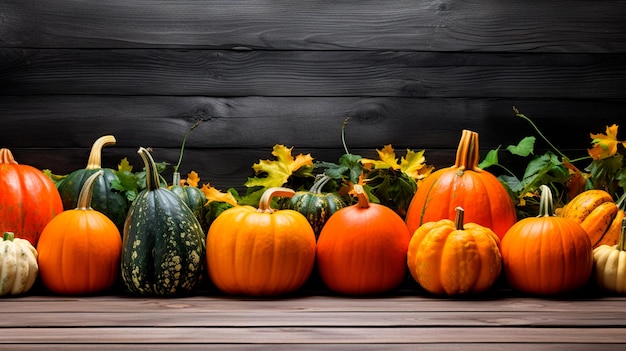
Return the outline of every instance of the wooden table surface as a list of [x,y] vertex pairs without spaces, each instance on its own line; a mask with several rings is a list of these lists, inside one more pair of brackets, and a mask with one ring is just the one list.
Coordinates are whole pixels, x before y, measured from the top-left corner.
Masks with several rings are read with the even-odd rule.
[[131,296],[124,293],[113,293],[96,296],[58,296],[33,292],[24,296],[0,298],[0,350],[246,350],[250,349],[281,350],[456,350],[626,350],[626,298],[587,289],[567,296],[551,297],[526,296],[504,288],[479,296],[459,298],[435,297],[409,286],[386,296],[353,297],[339,296],[324,290],[306,290],[292,296],[266,298],[234,297],[209,291],[178,298],[155,298]]

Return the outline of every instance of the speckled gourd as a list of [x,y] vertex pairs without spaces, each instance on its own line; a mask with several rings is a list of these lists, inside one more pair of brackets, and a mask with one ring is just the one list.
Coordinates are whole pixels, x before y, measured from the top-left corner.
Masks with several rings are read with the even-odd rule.
[[191,292],[197,287],[203,275],[205,251],[205,236],[200,224],[188,206],[175,194],[160,185],[155,163],[147,149],[141,147],[138,152],[146,166],[146,189],[139,193],[130,208],[124,227],[122,259],[122,278],[128,290],[132,293],[153,296],[174,296]]

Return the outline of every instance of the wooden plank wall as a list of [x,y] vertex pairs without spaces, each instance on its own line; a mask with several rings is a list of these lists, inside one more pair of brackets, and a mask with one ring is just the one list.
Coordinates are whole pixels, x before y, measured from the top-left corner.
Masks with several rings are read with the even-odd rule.
[[114,134],[118,143],[104,152],[103,166],[114,167],[124,156],[140,168],[137,147],[153,147],[156,160],[176,163],[182,136],[199,117],[205,121],[191,134],[180,171],[197,170],[204,181],[219,188],[240,187],[252,173],[251,164],[270,157],[271,147],[277,143],[294,147],[294,153],[311,153],[316,160],[335,161],[343,152],[340,133],[343,119],[351,117],[345,136],[352,152],[373,158],[375,149],[390,143],[397,149],[425,149],[427,161],[437,167],[450,166],[462,128],[479,131],[483,150],[514,143],[534,130],[511,112],[513,105],[532,118],[555,144],[573,157],[583,155],[589,144],[589,132],[603,132],[606,125],[623,121],[626,111],[626,1],[568,0],[537,1],[456,0],[392,1],[316,1],[294,2],[225,0],[3,0],[0,4],[0,147],[9,147],[19,162],[63,174],[85,166],[91,143],[102,134]]

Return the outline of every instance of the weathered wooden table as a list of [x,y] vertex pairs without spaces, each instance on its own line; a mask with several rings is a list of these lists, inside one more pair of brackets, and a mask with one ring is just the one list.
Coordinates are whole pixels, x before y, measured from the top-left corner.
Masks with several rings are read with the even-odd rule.
[[25,296],[0,298],[0,350],[235,350],[257,349],[278,350],[413,350],[417,349],[446,350],[622,350],[626,349],[626,297],[611,295],[589,289],[566,296],[552,297],[525,296],[505,288],[499,288],[485,295],[461,298],[444,298],[430,296],[420,289],[409,286],[387,296],[355,297],[339,296],[323,290],[306,290],[292,296],[269,298],[255,298],[226,296],[210,290],[181,298],[152,298],[131,296],[123,293],[114,293],[101,296],[56,296],[48,294],[31,293]]

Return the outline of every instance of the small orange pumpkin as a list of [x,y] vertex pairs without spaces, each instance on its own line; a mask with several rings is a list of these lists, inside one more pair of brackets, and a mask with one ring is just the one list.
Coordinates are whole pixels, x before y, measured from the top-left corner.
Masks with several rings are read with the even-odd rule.
[[580,225],[570,218],[554,216],[552,193],[547,185],[540,186],[541,194],[539,215],[535,217],[528,217],[521,220],[511,227],[501,241],[501,248],[506,279],[511,287],[522,292],[540,295],[550,295],[568,292],[580,288],[586,284],[590,278],[593,266],[592,246],[588,235]]
[[502,268],[502,258],[499,248],[499,240],[497,235],[490,229],[474,223],[463,223],[463,209],[458,207],[456,211],[456,217],[454,222],[447,219],[427,223],[419,227],[413,235],[409,245],[407,262],[411,275],[428,292],[439,295],[446,294],[450,296],[484,292],[492,286],[500,275]]
[[389,208],[379,204],[370,203],[364,189],[359,185],[354,185],[358,198],[358,203],[341,209],[331,216],[323,227],[318,240],[317,260],[320,277],[328,288],[339,293],[351,295],[360,295],[382,293],[398,287],[406,276],[406,257],[410,234],[402,218],[395,212]]
[[565,205],[559,215],[573,220],[580,224],[589,236],[593,247],[594,248],[604,245],[612,246],[617,244],[620,236],[620,229],[622,220],[625,216],[625,212],[621,207],[624,203],[624,197],[616,204],[610,194],[604,190],[596,189],[593,189],[582,192]]
[[51,291],[60,294],[92,294],[106,290],[112,287],[119,275],[122,244],[121,234],[114,222],[102,213],[92,209],[90,204],[95,180],[103,174],[101,170],[88,177],[84,183],[77,202],[77,207],[72,210],[67,210],[52,219],[44,228],[37,246],[37,250],[39,254],[39,272],[43,285]]
[[0,232],[14,232],[16,236],[27,240],[36,248],[41,232],[52,218],[63,211],[63,206],[61,198],[52,180],[39,170],[34,167],[17,163],[9,149],[4,148],[0,150]]
[[316,245],[314,232],[306,218],[299,212],[292,210],[275,210],[270,207],[272,198],[278,196],[293,196],[295,192],[286,188],[279,187],[266,190],[261,197],[258,209],[251,206],[237,206],[226,210],[219,215],[209,228],[206,245],[206,259],[209,276],[217,288],[226,293],[257,296],[281,295],[293,292],[301,287],[308,279],[312,271],[315,260]]

